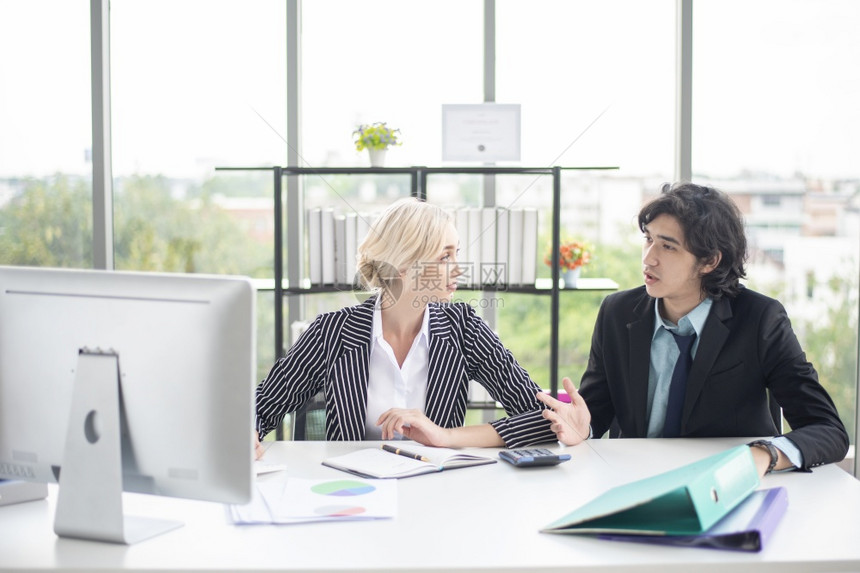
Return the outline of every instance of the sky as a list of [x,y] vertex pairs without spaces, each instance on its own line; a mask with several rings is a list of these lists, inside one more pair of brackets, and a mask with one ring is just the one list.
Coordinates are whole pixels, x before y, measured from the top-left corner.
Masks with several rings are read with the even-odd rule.
[[[156,173],[195,178],[206,177],[215,165],[252,165],[286,163],[283,1],[231,2],[192,0],[112,0],[113,174]],[[801,172],[813,177],[860,178],[860,38],[860,2],[848,0],[697,0],[695,4],[693,172],[725,178],[746,170],[788,176]],[[674,0],[609,0],[594,2],[497,0],[496,101],[522,105],[523,165],[619,165],[623,175],[669,174],[673,167],[674,123]],[[386,121],[402,129],[405,144],[388,155],[390,164],[440,164],[442,103],[481,103],[481,0],[422,2],[317,0],[303,3],[303,157],[308,165],[361,165],[367,160],[352,148],[351,132],[359,122]],[[56,172],[88,173],[86,150],[90,147],[89,2],[84,0],[0,0],[0,177],[44,175]]]

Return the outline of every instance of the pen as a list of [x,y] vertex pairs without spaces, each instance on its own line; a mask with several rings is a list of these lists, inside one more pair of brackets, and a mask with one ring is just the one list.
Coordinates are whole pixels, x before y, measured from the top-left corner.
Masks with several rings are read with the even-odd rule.
[[388,452],[404,456],[425,462],[429,462],[430,460],[420,454],[415,453],[404,450],[387,444],[383,444],[382,449]]

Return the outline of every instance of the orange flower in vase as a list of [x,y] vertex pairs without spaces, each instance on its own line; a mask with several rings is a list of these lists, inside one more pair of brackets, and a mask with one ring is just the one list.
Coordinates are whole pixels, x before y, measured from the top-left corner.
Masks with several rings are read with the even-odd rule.
[[[559,267],[564,279],[565,286],[574,289],[582,267],[588,264],[591,260],[591,253],[586,243],[574,240],[561,243],[559,247]],[[552,266],[552,251],[551,246],[545,257],[544,261],[547,266]]]

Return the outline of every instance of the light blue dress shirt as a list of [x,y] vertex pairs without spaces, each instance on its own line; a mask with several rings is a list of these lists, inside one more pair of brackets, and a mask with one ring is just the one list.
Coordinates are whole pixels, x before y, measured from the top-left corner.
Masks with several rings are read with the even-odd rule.
[[648,393],[648,416],[649,422],[647,434],[649,438],[662,436],[668,400],[669,390],[672,374],[679,355],[679,349],[670,332],[683,336],[687,336],[695,332],[697,336],[691,349],[691,355],[695,358],[702,330],[712,305],[712,299],[706,298],[675,325],[660,315],[659,299],[655,299],[655,311],[656,317],[651,346]]
[[[679,355],[679,350],[670,331],[674,331],[678,335],[686,336],[695,332],[697,336],[691,350],[694,360],[703,328],[711,309],[713,299],[707,298],[681,319],[677,325],[663,318],[660,313],[659,299],[655,299],[655,324],[651,347],[648,394],[648,437],[661,437],[664,425],[670,385],[672,374]],[[802,466],[802,455],[798,448],[786,437],[777,437],[770,441],[797,467]]]

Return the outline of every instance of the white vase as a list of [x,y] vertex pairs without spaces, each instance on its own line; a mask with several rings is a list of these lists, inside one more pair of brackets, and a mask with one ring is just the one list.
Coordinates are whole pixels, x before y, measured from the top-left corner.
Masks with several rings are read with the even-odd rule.
[[565,271],[562,276],[564,284],[566,288],[576,288],[578,279],[580,275],[581,268],[575,268],[577,269],[569,270]]
[[377,149],[367,148],[369,155],[371,167],[384,167],[385,157],[387,149]]

